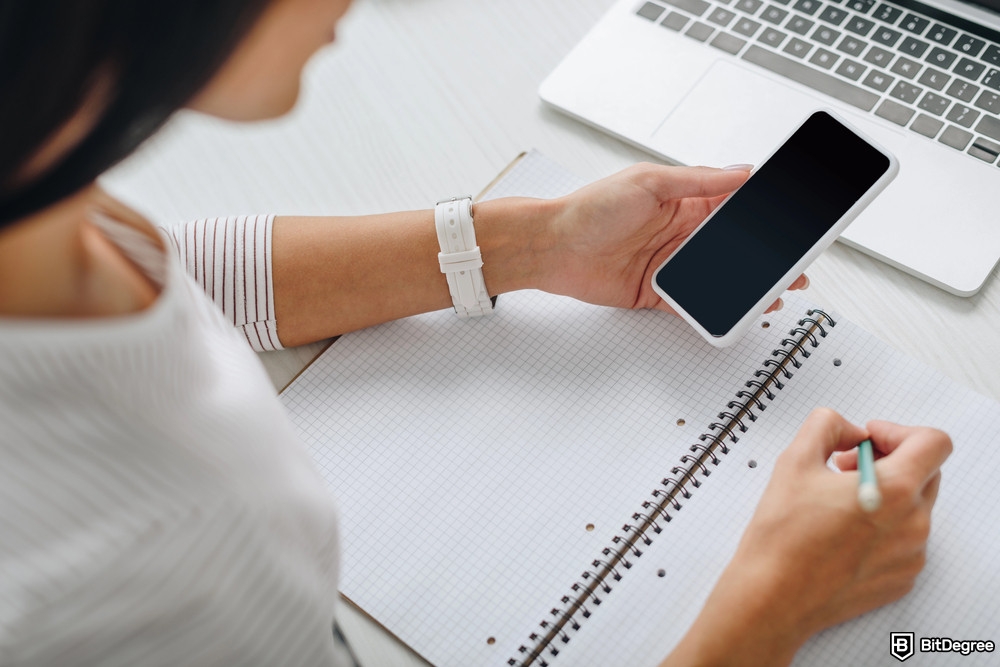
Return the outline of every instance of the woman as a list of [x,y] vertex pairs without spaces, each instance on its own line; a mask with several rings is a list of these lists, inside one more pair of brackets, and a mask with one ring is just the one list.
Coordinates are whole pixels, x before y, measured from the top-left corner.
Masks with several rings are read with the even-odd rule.
[[[415,211],[364,218],[246,218],[195,223],[172,235],[160,235],[148,222],[99,190],[94,179],[135,148],[181,106],[237,121],[285,114],[297,100],[300,71],[312,53],[330,41],[349,0],[90,0],[86,3],[35,0],[9,3],[0,11],[0,118],[6,131],[0,140],[0,635],[0,665],[351,664],[342,642],[330,636],[336,600],[337,536],[335,511],[250,348],[266,349],[303,343],[408,315],[453,306],[440,266],[433,211]],[[922,567],[929,517],[950,443],[942,433],[875,422],[862,429],[825,410],[814,412],[785,454],[733,560],[694,625],[666,663],[787,663],[811,633],[901,596]],[[665,309],[649,288],[649,273],[726,194],[746,180],[747,169],[673,168],[639,165],[558,200],[503,199],[474,205],[475,229],[489,294],[534,287],[608,306]],[[825,459],[870,435],[883,453],[884,508],[870,517],[858,511],[854,478],[827,470]],[[402,264],[412,279],[402,284],[393,277]]]

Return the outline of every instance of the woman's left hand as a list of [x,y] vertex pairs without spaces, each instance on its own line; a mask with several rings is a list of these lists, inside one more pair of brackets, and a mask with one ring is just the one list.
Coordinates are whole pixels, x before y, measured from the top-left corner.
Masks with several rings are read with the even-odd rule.
[[[674,312],[651,288],[652,273],[728,195],[748,179],[750,166],[722,169],[703,167],[673,167],[642,163],[584,187],[569,195],[551,202],[554,209],[550,227],[552,260],[547,264],[553,268],[542,277],[539,289],[596,304],[624,308],[654,308],[668,312]],[[802,274],[788,289],[803,289],[808,286],[808,279]],[[780,298],[769,310],[781,308]]]

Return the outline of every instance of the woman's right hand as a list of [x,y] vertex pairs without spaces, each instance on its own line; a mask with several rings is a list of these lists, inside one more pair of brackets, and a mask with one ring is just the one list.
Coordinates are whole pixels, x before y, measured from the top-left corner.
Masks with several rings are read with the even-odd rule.
[[[832,410],[818,409],[810,415],[787,450],[779,457],[769,484],[729,566],[725,570],[694,625],[664,664],[709,664],[773,665],[789,663],[800,646],[814,633],[898,599],[909,591],[924,564],[931,514],[941,479],[940,467],[952,450],[950,438],[939,430],[874,421],[863,428],[849,423]],[[861,509],[857,499],[858,479],[854,446],[869,436],[880,456],[875,466],[882,497],[881,508],[869,514]],[[836,462],[844,473],[831,471],[825,462],[838,451]]]

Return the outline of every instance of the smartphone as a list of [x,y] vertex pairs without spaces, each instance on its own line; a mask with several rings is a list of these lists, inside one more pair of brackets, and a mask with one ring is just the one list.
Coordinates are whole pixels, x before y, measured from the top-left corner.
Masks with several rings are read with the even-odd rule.
[[715,209],[654,273],[652,289],[711,344],[722,348],[735,342],[804,270],[890,182],[899,170],[895,156],[852,128],[828,109],[812,113],[754,172],[746,182]]

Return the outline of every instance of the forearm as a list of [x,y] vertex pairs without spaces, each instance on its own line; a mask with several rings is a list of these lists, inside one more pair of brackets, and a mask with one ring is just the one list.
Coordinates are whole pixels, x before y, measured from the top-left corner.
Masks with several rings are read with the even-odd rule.
[[[432,209],[362,217],[277,217],[273,232],[273,285],[279,335],[284,346],[298,345],[415,314],[448,308],[452,305],[445,276],[441,273],[438,261],[439,248]],[[482,253],[485,284],[490,296],[535,286],[546,249],[541,222],[550,204],[541,200],[511,198],[478,203],[474,207],[476,237]]]

